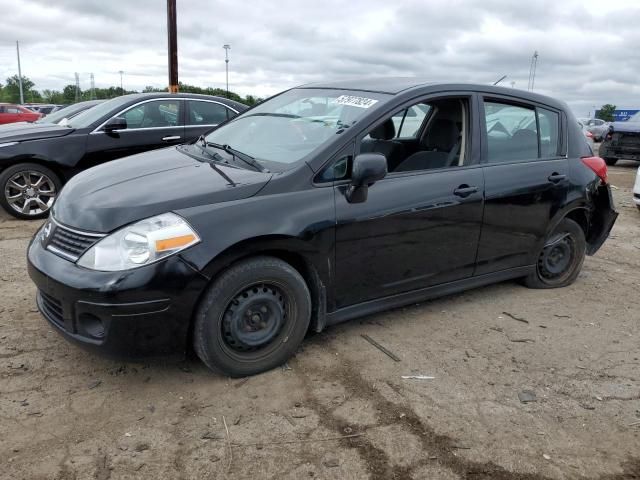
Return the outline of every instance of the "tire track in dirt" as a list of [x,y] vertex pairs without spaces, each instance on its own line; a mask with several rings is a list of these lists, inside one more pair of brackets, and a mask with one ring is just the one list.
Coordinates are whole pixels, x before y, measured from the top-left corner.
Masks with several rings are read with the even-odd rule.
[[[360,437],[345,439],[340,442],[343,447],[357,450],[360,456],[365,463],[372,480],[407,479],[420,467],[436,465],[441,468],[445,468],[456,474],[462,479],[485,480],[551,480],[551,477],[534,473],[512,472],[492,462],[483,463],[467,459],[457,454],[456,441],[448,436],[436,433],[434,429],[428,425],[411,409],[404,405],[395,403],[387,399],[351,367],[339,367],[332,370],[327,370],[321,377],[326,381],[339,382],[350,395],[350,397],[370,402],[378,412],[378,423],[375,428],[394,425],[398,425],[419,439],[424,453],[421,458],[407,466],[392,465],[386,452],[373,444],[366,434],[367,428],[356,429],[354,425],[336,417],[333,412],[334,408],[323,405],[313,396],[313,388],[308,379],[314,372],[306,372],[305,388],[308,405],[317,412],[322,425],[340,434],[352,431],[365,434]],[[640,480],[640,458],[629,458],[626,464],[621,465],[624,473],[601,476],[598,480]]]

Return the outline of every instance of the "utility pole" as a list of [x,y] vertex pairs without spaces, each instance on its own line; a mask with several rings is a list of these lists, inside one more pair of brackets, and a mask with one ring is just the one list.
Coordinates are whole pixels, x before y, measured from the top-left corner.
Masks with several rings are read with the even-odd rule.
[[19,93],[20,99],[20,104],[24,104],[24,99],[23,88],[21,70],[20,56],[19,45],[19,41],[16,41],[17,58],[18,66]]
[[79,101],[80,91],[79,79],[79,75],[76,71],[75,73],[75,101],[76,103]]
[[121,95],[124,95],[123,82],[123,77],[124,71],[120,70],[119,72],[120,76],[120,83],[121,91]]
[[535,51],[531,59],[530,70],[529,75],[528,90],[533,90],[534,86],[536,70],[537,65],[538,53],[539,52]]
[[222,46],[225,50],[225,56],[226,76],[226,95],[228,99],[229,97],[229,63],[228,52],[231,48],[229,44],[226,44]]
[[167,0],[167,20],[168,42],[168,55],[169,77],[169,87],[168,89],[170,93],[178,93],[179,88],[178,71],[177,31],[177,21],[176,0]]
[[90,94],[90,99],[93,100],[95,99],[95,82],[94,75],[92,72],[90,75],[90,83],[91,87]]

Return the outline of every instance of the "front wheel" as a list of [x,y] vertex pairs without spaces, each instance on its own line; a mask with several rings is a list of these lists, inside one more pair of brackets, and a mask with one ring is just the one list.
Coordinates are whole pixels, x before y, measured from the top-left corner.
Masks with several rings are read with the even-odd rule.
[[306,334],[310,322],[311,306],[310,294],[304,279],[292,266],[277,258],[264,256],[241,261],[225,272],[209,287],[196,312],[193,340],[196,354],[210,369],[232,377],[247,376],[266,371],[284,363],[293,355]]
[[608,157],[604,157],[604,158],[606,165],[610,166],[614,166],[617,163],[618,159],[616,158]]
[[62,186],[59,177],[50,169],[38,164],[25,163],[11,166],[2,171],[0,175],[0,205],[9,213],[18,219],[35,219],[42,218],[47,216]]
[[547,238],[544,246],[538,255],[536,270],[524,279],[524,284],[530,288],[555,288],[567,286],[573,283],[581,270],[584,261],[586,250],[586,242],[584,233],[580,225],[570,219],[565,218]]

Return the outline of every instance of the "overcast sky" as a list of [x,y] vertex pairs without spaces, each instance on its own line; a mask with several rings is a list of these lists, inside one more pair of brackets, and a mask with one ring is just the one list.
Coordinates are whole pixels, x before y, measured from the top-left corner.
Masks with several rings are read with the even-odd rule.
[[[579,117],[586,115],[593,105],[613,103],[621,107],[640,107],[640,0],[536,0],[426,1],[331,0],[313,1],[289,0],[178,0],[179,77],[184,83],[224,88],[224,43],[230,43],[230,88],[238,93],[265,96],[299,84],[328,79],[364,76],[418,76],[430,79],[490,83],[507,74],[503,86],[526,89],[532,52],[539,51],[535,90],[568,101]],[[37,89],[60,89],[74,81],[74,72],[79,72],[82,89],[90,88],[89,73],[94,72],[96,86],[120,85],[119,70],[124,70],[124,88],[141,90],[146,84],[164,88],[167,83],[166,0],[0,0],[3,16],[0,31],[0,82],[17,72],[15,40],[21,41],[22,74],[35,81]]]

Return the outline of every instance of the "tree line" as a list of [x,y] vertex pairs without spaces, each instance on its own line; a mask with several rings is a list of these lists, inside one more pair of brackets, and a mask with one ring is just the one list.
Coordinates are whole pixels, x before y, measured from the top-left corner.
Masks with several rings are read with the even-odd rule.
[[[72,84],[66,85],[61,91],[48,89],[40,90],[35,89],[35,83],[27,77],[22,77],[23,95],[25,103],[71,104],[80,101],[95,99],[108,99],[127,94],[140,93],[135,90],[122,89],[116,86],[111,86],[107,88],[99,88],[80,90],[76,97],[76,86]],[[208,87],[204,88],[179,82],[179,91],[183,93],[193,93],[225,97],[251,106],[263,100],[252,95],[242,96],[230,91],[228,97],[225,89]],[[0,102],[11,103],[19,103],[20,99],[19,88],[19,77],[15,75],[6,79],[5,84],[0,83]],[[142,93],[159,92],[164,92],[168,90],[148,86],[143,89]]]

